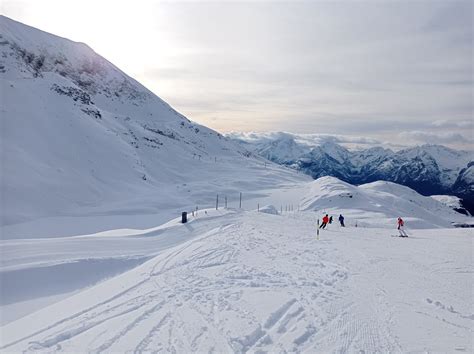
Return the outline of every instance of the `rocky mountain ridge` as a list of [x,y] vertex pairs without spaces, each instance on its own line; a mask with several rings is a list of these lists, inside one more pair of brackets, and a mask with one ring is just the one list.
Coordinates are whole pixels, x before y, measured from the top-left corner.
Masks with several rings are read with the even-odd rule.
[[330,139],[310,145],[307,140],[300,142],[297,134],[282,133],[273,135],[272,140],[267,137],[261,139],[245,140],[238,140],[248,149],[274,162],[293,168],[311,176],[315,179],[325,176],[333,176],[349,183],[358,185],[381,180],[392,182],[407,186],[424,195],[445,194],[459,196],[467,208],[473,211],[474,191],[474,156],[472,152],[455,150],[441,145],[432,144],[412,147],[397,151],[381,147],[376,147],[360,150],[350,150]]

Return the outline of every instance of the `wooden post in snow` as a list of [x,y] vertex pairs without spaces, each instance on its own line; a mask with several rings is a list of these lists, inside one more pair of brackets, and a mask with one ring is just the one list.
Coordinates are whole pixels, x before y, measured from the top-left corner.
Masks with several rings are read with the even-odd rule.
[[319,241],[319,219],[317,219],[317,238]]

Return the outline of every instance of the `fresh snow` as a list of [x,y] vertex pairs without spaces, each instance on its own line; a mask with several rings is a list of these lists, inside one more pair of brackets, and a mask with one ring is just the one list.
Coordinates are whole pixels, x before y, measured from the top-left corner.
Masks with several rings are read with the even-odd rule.
[[430,197],[440,202],[453,209],[458,208],[462,208],[461,201],[461,199],[455,196],[445,195],[432,195]]
[[[77,217],[75,223],[68,219],[70,229],[75,230],[77,236],[48,234],[46,230],[55,228],[56,219],[31,222],[4,229],[13,233],[0,244],[1,260],[1,280],[5,287],[2,296],[2,323],[10,322],[68,296],[75,291],[92,285],[121,273],[142,263],[166,250],[186,241],[214,225],[218,227],[225,221],[225,217],[231,211],[222,209],[222,205],[218,211],[212,209],[200,210],[196,216],[189,215],[190,221],[184,229],[178,217],[162,224],[158,221],[166,217],[166,212],[151,218],[144,216],[140,218],[135,215],[121,215],[122,223],[149,225],[136,228],[122,228],[86,234],[79,234],[80,227],[74,228],[81,223],[98,222],[98,218]],[[311,218],[321,217],[327,212],[333,214],[336,220],[339,213],[344,214],[346,226],[386,228],[385,235],[395,233],[396,217],[401,216],[405,219],[409,233],[418,228],[450,227],[453,222],[462,224],[471,219],[453,211],[443,204],[431,198],[422,196],[406,187],[387,182],[378,182],[356,187],[331,177],[324,177],[315,181],[296,184],[269,190],[262,190],[251,199],[246,197],[243,201],[244,209],[277,215],[282,212],[286,216],[293,209],[292,216],[298,210],[311,212]],[[237,208],[237,201],[233,200],[228,207]],[[111,223],[104,217],[102,228]],[[154,218],[159,226],[149,227]],[[40,230],[36,235],[35,228]]]
[[262,213],[273,214],[273,215],[277,215],[280,213],[274,205],[265,205],[267,206],[260,207],[256,210]]
[[[331,226],[317,237],[315,222],[319,214],[312,212],[289,213],[282,216],[256,212],[228,211],[220,215],[214,212],[211,220],[197,218],[188,225],[176,225],[166,229],[162,234],[146,236],[157,241],[161,238],[171,239],[184,233],[188,240],[162,251],[155,257],[132,270],[76,294],[39,311],[7,324],[1,328],[2,351],[124,352],[128,351],[225,352],[289,351],[306,352],[394,352],[430,351],[445,352],[472,352],[472,323],[474,316],[472,305],[472,234],[464,229],[426,229],[413,231],[407,239],[390,237],[396,230]],[[129,238],[141,243],[145,235],[132,234]]]
[[464,170],[462,176],[464,183],[465,183],[471,186],[471,191],[474,190],[474,188],[472,187],[474,184],[474,166],[471,162],[471,165]]

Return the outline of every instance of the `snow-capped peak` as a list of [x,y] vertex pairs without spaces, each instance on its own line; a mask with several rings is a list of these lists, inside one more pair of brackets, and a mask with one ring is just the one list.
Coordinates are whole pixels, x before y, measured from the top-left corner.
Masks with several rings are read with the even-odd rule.
[[[188,120],[151,92],[84,44],[71,41],[39,30],[0,16],[0,85],[2,105],[2,195],[4,206],[0,214],[2,224],[9,224],[45,216],[65,215],[101,212],[123,208],[156,210],[164,207],[165,200],[172,200],[175,208],[211,202],[219,190],[234,191],[240,187],[230,187],[222,177],[237,169],[241,175],[240,182],[249,181],[248,189],[257,187],[254,182],[267,173],[262,160],[217,132]],[[273,175],[262,179],[264,184],[277,184],[296,174],[289,170],[272,166]],[[201,187],[188,187],[195,182]],[[208,181],[218,179],[208,187]]]

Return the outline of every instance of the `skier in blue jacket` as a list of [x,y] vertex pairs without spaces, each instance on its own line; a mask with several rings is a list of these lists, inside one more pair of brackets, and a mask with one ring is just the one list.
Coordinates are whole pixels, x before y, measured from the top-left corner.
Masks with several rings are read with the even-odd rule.
[[342,214],[340,214],[338,219],[340,223],[341,226],[344,227],[345,227],[344,220],[344,216],[343,218]]

